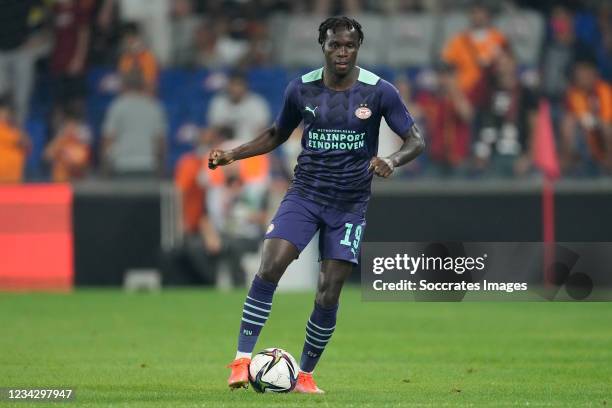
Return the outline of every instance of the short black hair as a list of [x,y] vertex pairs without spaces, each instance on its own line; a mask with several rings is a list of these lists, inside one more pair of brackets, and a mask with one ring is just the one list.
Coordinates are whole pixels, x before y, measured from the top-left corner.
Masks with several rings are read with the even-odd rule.
[[136,36],[140,35],[141,31],[140,30],[140,26],[137,22],[133,21],[129,21],[125,23],[124,23],[121,31],[123,36]]
[[241,81],[245,83],[249,82],[247,81],[247,75],[245,71],[241,69],[234,69],[229,72],[227,76],[229,82],[230,81]]
[[334,34],[340,28],[344,28],[348,30],[355,29],[358,34],[358,40],[360,45],[363,43],[364,37],[361,24],[357,21],[355,19],[344,16],[337,16],[328,18],[320,24],[319,29],[318,43],[323,46],[327,36],[327,32],[330,28]]
[[597,68],[598,62],[596,54],[590,49],[586,47],[576,47],[574,54],[574,59],[572,64],[573,66],[580,65],[588,65]]
[[62,110],[66,119],[74,120],[79,121],[83,120],[85,116],[84,106],[81,102],[77,101],[73,101],[67,103],[62,106]]
[[14,106],[13,99],[7,94],[5,95],[0,95],[0,109],[5,109],[13,111],[14,110]]
[[480,0],[476,0],[472,2],[471,2],[469,6],[469,10],[480,9],[485,11],[489,14],[493,14],[493,6],[491,2],[491,1]]

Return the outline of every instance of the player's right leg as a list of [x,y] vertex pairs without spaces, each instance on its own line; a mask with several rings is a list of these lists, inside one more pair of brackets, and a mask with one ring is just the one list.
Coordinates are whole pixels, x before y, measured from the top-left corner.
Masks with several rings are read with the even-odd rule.
[[230,388],[237,388],[246,387],[248,383],[248,366],[258,337],[270,314],[274,292],[279,281],[289,264],[296,259],[312,238],[318,227],[315,211],[308,202],[303,202],[298,198],[288,195],[283,201],[267,232],[263,248],[262,259],[259,271],[254,279],[244,304],[241,322],[236,358],[229,366],[232,370],[228,383]]
[[280,239],[266,239],[263,246],[262,260],[258,274],[254,278],[243,306],[237,352],[235,359],[228,367],[232,369],[228,382],[230,388],[241,388],[248,386],[248,366],[250,362],[252,353],[259,335],[269,316],[271,310],[273,297],[277,284],[287,267],[299,254],[294,245],[287,241]]

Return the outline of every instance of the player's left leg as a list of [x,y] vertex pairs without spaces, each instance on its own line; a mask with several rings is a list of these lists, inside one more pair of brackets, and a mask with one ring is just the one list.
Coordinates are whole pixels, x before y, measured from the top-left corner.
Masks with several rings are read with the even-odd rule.
[[358,263],[361,239],[366,224],[365,215],[342,211],[326,207],[321,216],[323,223],[320,229],[319,238],[320,259],[322,259],[317,291],[314,308],[306,326],[306,336],[300,364],[301,371],[296,388],[298,392],[316,393],[321,392],[312,379],[312,373],[333,333],[335,326],[340,294],[345,281],[352,271],[354,265]]
[[345,281],[353,269],[353,263],[343,260],[327,259],[322,261],[314,307],[306,326],[306,336],[300,363],[300,372],[295,391],[305,393],[322,393],[323,391],[317,387],[312,377],[312,373],[335,329],[340,294]]

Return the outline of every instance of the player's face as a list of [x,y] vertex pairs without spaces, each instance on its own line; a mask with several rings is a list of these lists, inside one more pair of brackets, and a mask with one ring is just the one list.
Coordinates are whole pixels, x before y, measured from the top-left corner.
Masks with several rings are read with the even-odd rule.
[[335,34],[330,28],[327,32],[326,40],[323,47],[325,58],[326,67],[339,76],[343,76],[350,72],[355,67],[359,46],[357,30],[338,29]]

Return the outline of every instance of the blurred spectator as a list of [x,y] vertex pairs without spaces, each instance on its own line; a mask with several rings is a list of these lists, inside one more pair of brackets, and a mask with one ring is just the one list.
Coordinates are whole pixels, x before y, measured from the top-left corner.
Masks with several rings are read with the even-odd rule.
[[247,81],[243,74],[233,72],[228,81],[225,92],[217,95],[211,100],[207,116],[209,126],[218,127],[226,127],[230,128],[238,141],[251,141],[263,128],[269,124],[270,118],[270,114],[268,105],[265,99],[258,95],[249,91]]
[[439,12],[440,2],[436,0],[383,0],[375,2],[378,5],[386,15],[391,15],[399,13],[420,13],[425,11],[434,12]]
[[567,112],[563,119],[561,129],[561,156],[563,168],[570,174],[581,174],[585,172],[589,175],[597,174],[602,168],[607,172],[612,171],[612,86],[599,78],[595,60],[584,59],[575,62],[573,72],[573,81],[566,94]]
[[608,82],[612,82],[612,26],[603,33],[602,44],[600,48],[598,49],[597,54],[599,68],[602,75],[602,79],[606,80]]
[[494,66],[494,79],[489,101],[479,113],[479,121],[474,149],[477,168],[486,170],[493,175],[500,177],[508,177],[525,175],[531,167],[531,149],[537,114],[538,103],[537,98],[533,91],[520,83],[518,75],[517,62],[512,53],[507,50],[499,55]]
[[196,31],[196,61],[197,65],[208,68],[234,67],[240,63],[247,55],[249,48],[248,42],[244,39],[232,35],[230,31],[230,21],[225,17],[219,17],[201,24]]
[[612,82],[612,5],[603,3],[599,8],[598,13],[599,32],[601,32],[599,44],[596,50],[596,54],[598,62],[599,69],[603,79],[609,82]]
[[142,78],[138,72],[133,72],[123,77],[123,90],[122,95],[115,99],[109,108],[103,126],[102,159],[104,170],[118,176],[145,177],[155,175],[163,175],[165,168],[165,138],[167,129],[165,113],[160,103],[145,91]]
[[329,0],[316,0],[314,3],[314,13],[318,15],[324,16],[344,14],[345,15],[359,15],[362,11],[362,1],[358,0],[343,0],[339,1]]
[[442,56],[445,62],[455,66],[460,87],[463,92],[468,94],[480,83],[488,84],[492,77],[491,68],[496,58],[503,49],[508,47],[508,42],[504,34],[491,26],[491,18],[490,11],[483,3],[476,3],[471,6],[469,17],[471,22],[469,28],[453,36],[445,46],[442,52]]
[[44,152],[45,159],[51,163],[52,169],[52,180],[55,182],[63,182],[74,181],[84,177],[90,166],[91,158],[91,151],[90,146],[92,141],[91,130],[84,120],[83,116],[76,108],[72,108],[63,114],[63,123],[60,124],[58,132],[46,148]]
[[[216,281],[218,258],[222,248],[220,236],[208,216],[205,205],[206,199],[206,191],[203,185],[203,176],[207,163],[207,156],[210,146],[218,137],[214,131],[204,131],[201,136],[194,151],[183,155],[176,166],[175,185],[182,198],[183,214],[181,229],[183,236],[182,247],[174,249],[170,257],[172,272],[175,281],[189,283],[194,282],[207,285],[214,285]],[[184,275],[187,268],[194,276],[190,278]],[[176,276],[183,276],[179,281]]]
[[474,108],[457,83],[456,69],[452,65],[442,64],[437,67],[435,81],[435,88],[433,92],[422,92],[418,94],[416,101],[422,113],[426,137],[428,141],[428,154],[430,162],[426,172],[431,176],[444,176],[461,175],[466,171],[470,152],[471,138],[471,123],[475,115]]
[[202,67],[214,68],[219,64],[216,62],[217,58],[215,54],[216,52],[216,37],[213,31],[210,29],[208,21],[199,24],[195,31],[193,57],[195,64]]
[[17,123],[23,124],[27,117],[30,97],[34,80],[34,71],[36,40],[32,34],[33,29],[29,20],[41,1],[34,0],[3,0],[0,5],[1,10],[0,31],[0,95],[10,95],[15,104],[15,119]]
[[171,27],[170,20],[170,1],[166,0],[116,0],[118,4],[120,18],[122,22],[135,22],[142,30],[142,35],[146,43],[150,46],[152,51],[156,58],[162,66],[167,65],[170,60]]
[[122,51],[119,62],[119,71],[121,75],[124,75],[136,72],[143,78],[145,87],[148,92],[153,95],[157,89],[158,79],[158,67],[155,57],[151,51],[147,48],[141,35],[139,27],[136,23],[126,23],[123,29],[122,44]]
[[[268,156],[264,155],[238,161],[226,166],[211,170],[206,167],[207,203],[207,211],[213,221],[214,226],[221,237],[222,246],[221,261],[228,265],[235,286],[244,286],[246,277],[242,262],[244,255],[248,253],[257,251],[268,219],[267,215],[269,183],[269,170],[270,166]],[[221,149],[230,149],[241,142],[229,141],[217,146]]]
[[198,28],[201,23],[201,18],[194,13],[192,0],[174,0],[172,3],[172,42],[171,46],[172,52],[172,56],[171,61],[174,66],[186,67],[194,65],[194,51],[195,35]]
[[119,18],[115,0],[100,0],[95,2],[92,30],[90,45],[90,60],[91,64],[104,65],[109,65],[114,64],[117,59],[118,51],[120,49],[121,33]]
[[242,68],[268,65],[272,60],[272,44],[269,37],[269,26],[264,22],[254,21],[249,23],[248,34],[248,49],[243,59],[240,64]]
[[15,114],[14,110],[10,104],[6,99],[0,99],[0,183],[18,183],[23,181],[25,163],[27,154],[30,148],[30,142],[28,137],[20,128],[14,119]]
[[[94,4],[94,0],[65,0],[60,2],[54,2],[52,10],[54,46],[51,55],[51,69],[54,98],[53,103],[57,114],[61,112],[62,107],[74,104],[85,98],[85,75],[86,71],[90,37],[90,29]],[[55,116],[54,120],[62,121]]]
[[572,62],[575,57],[579,54],[589,50],[589,46],[578,41],[575,35],[573,17],[570,11],[562,6],[558,6],[553,9],[550,20],[550,27],[551,37],[543,52],[542,58],[541,75],[541,87],[543,94],[547,96],[553,103],[560,101],[563,97],[568,86]]

